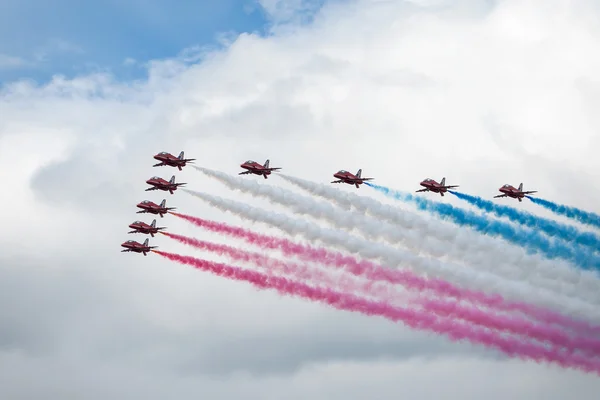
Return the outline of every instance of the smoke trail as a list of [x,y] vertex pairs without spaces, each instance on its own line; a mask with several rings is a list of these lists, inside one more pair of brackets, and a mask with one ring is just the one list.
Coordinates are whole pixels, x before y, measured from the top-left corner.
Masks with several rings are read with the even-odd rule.
[[256,233],[246,229],[182,214],[171,212],[171,214],[186,220],[202,228],[218,233],[245,240],[249,243],[263,248],[280,250],[287,256],[296,256],[309,261],[342,269],[352,274],[376,281],[384,281],[413,288],[420,291],[429,291],[442,295],[472,302],[505,311],[517,311],[535,319],[548,323],[560,325],[578,332],[585,332],[596,335],[600,332],[600,327],[591,325],[529,304],[504,300],[500,295],[488,295],[484,293],[462,289],[442,280],[434,278],[427,279],[415,275],[408,271],[389,269],[365,260],[359,261],[352,257],[329,250],[295,243],[285,239]]
[[[531,271],[527,271],[514,265],[503,264],[496,258],[490,258],[488,254],[477,257],[473,256],[471,252],[452,246],[447,242],[441,242],[434,239],[425,240],[422,236],[417,236],[391,225],[386,222],[374,221],[366,216],[334,208],[331,204],[317,201],[311,198],[294,193],[284,189],[249,181],[204,168],[194,167],[209,176],[215,178],[229,187],[256,195],[266,197],[273,201],[292,209],[296,213],[307,214],[319,219],[325,219],[336,227],[351,231],[358,228],[367,238],[383,238],[393,243],[402,243],[418,250],[425,251],[440,257],[445,255],[463,261],[469,262],[479,270],[483,267],[487,269],[490,274],[502,276],[514,280],[528,279],[532,285],[562,292],[565,296],[580,297],[600,305],[599,290],[588,290],[583,283],[579,271],[566,267],[561,270],[553,265],[549,268],[545,269],[538,267]],[[437,274],[442,266],[441,262],[434,260],[429,260],[404,252],[404,258],[412,257],[412,264],[416,269],[430,271]],[[560,278],[567,277],[572,281],[577,281],[578,285],[566,286],[555,278],[558,274]],[[453,268],[452,264],[448,264],[443,268]],[[432,265],[436,267],[432,271]]]
[[520,266],[534,269],[540,273],[548,274],[548,278],[572,283],[584,287],[592,293],[600,293],[598,277],[595,272],[583,270],[575,270],[563,261],[550,261],[537,255],[527,255],[522,247],[517,247],[500,242],[491,237],[478,234],[468,229],[460,229],[428,220],[416,214],[380,202],[374,199],[338,190],[328,186],[283,174],[278,174],[278,176],[312,194],[333,202],[347,210],[353,209],[390,223],[400,225],[406,232],[414,232],[418,231],[423,233],[421,240],[425,242],[435,237],[452,245],[452,249],[444,249],[444,253],[454,258],[452,251],[461,252],[463,258],[474,265],[483,265],[491,259],[501,266]]
[[[348,276],[336,277],[321,270],[305,264],[300,264],[288,261],[283,261],[252,252],[237,249],[231,246],[209,242],[167,232],[159,232],[184,244],[200,249],[227,256],[233,260],[251,263],[263,269],[271,275],[280,272],[286,275],[291,275],[298,279],[306,280],[315,283],[322,283],[330,287],[340,286],[340,290],[358,293],[369,296],[375,296],[388,301],[411,301],[406,295],[390,285],[378,284],[372,281],[358,281]],[[179,214],[173,214],[188,220],[187,216]]]
[[600,229],[600,215],[573,207],[559,204],[546,200],[534,197],[525,196],[533,202],[555,213],[575,220],[583,224],[589,225]]
[[[310,240],[316,240],[355,253],[368,258],[383,259],[384,263],[393,266],[403,265],[410,268],[411,264],[425,260],[410,253],[404,253],[399,250],[377,243],[370,243],[344,232],[319,227],[304,220],[293,219],[281,214],[270,212],[238,202],[223,199],[219,197],[184,189],[184,191],[193,195],[224,211],[228,211],[248,219],[268,224],[292,235],[301,235]],[[540,288],[532,287],[525,282],[507,282],[486,272],[474,270],[467,271],[463,268],[449,269],[439,265],[430,260],[431,264],[424,263],[423,267],[429,269],[436,268],[435,273],[439,276],[456,284],[478,290],[489,290],[496,291],[504,296],[538,304],[561,310],[568,309],[567,313],[580,314],[585,308],[587,315],[593,315],[595,320],[599,319],[597,307],[565,296],[561,299],[558,293],[552,293]]]
[[274,289],[284,295],[296,296],[327,304],[337,309],[358,312],[369,316],[378,315],[395,322],[401,322],[414,329],[433,331],[439,334],[443,334],[454,341],[465,340],[499,350],[507,355],[534,360],[538,363],[544,361],[588,372],[594,372],[600,375],[600,362],[588,359],[580,355],[568,353],[533,343],[525,342],[516,338],[509,337],[452,320],[435,317],[430,313],[393,306],[387,303],[379,301],[372,301],[350,294],[343,293],[328,289],[314,287],[281,277],[272,276],[227,265],[156,250],[152,251],[170,260],[196,268],[223,277],[239,281],[245,281],[260,289]]
[[[444,317],[453,315],[462,320],[490,328],[549,342],[573,351],[586,351],[592,356],[600,353],[600,341],[582,338],[572,338],[561,331],[549,326],[539,325],[517,317],[490,315],[472,306],[467,306],[447,301],[426,299],[418,302],[426,305],[428,310]],[[225,245],[217,244],[170,233],[160,232],[184,244],[221,254],[225,254],[236,260],[247,261],[264,268],[271,272],[276,268],[299,279],[306,279],[314,282],[323,279],[330,287],[336,285],[336,281],[329,275],[317,270],[312,269],[305,265],[280,261],[257,253],[248,252]],[[380,297],[381,300],[390,301],[398,300],[398,293],[394,293],[390,288],[382,285],[378,287],[369,282],[360,282],[345,280],[341,290],[346,291]],[[423,279],[407,277],[405,285],[407,289],[421,289]],[[476,298],[477,302],[489,306],[486,302],[487,296],[483,294],[467,293]],[[462,298],[460,289],[453,288],[441,281],[442,286],[450,287],[452,291],[460,293],[457,297]],[[439,296],[444,295],[444,291],[436,291],[435,295]],[[403,294],[402,301],[407,297]]]
[[587,269],[591,268],[600,269],[600,257],[595,256],[589,251],[576,251],[573,247],[560,242],[550,240],[536,231],[526,231],[500,221],[486,218],[470,211],[454,207],[449,204],[436,202],[408,193],[398,191],[382,186],[365,182],[365,184],[390,197],[403,201],[409,201],[415,203],[419,209],[436,213],[440,217],[445,218],[461,226],[468,226],[486,235],[497,236],[517,245],[522,246],[533,252],[539,252],[551,259],[560,258],[569,261],[582,268]]
[[589,232],[582,232],[572,226],[564,224],[545,218],[537,216],[525,211],[519,210],[510,206],[500,205],[480,197],[449,190],[450,193],[487,212],[491,212],[500,217],[506,217],[512,221],[545,233],[550,236],[556,237],[564,241],[573,242],[579,245],[591,247],[594,250],[600,249],[600,237],[593,233]]

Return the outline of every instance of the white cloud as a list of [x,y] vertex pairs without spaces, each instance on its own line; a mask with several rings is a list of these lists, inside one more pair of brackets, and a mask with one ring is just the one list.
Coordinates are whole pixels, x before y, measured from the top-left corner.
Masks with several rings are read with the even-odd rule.
[[28,64],[27,63],[23,58],[12,56],[4,54],[0,54],[0,69],[21,67]]
[[[471,2],[429,4],[365,1],[324,6],[313,24],[273,33],[268,39],[244,34],[220,52],[201,53],[201,63],[188,51],[183,59],[151,61],[148,81],[118,83],[106,75],[81,76],[73,80],[58,77],[43,87],[25,81],[6,85],[0,97],[0,171],[2,181],[0,285],[4,281],[0,315],[0,370],[7,381],[0,384],[0,395],[37,397],[30,390],[44,387],[61,399],[69,391],[90,394],[99,388],[97,376],[106,377],[120,389],[128,383],[132,397],[180,391],[182,397],[196,397],[201,389],[212,398],[232,396],[259,397],[270,384],[277,399],[296,387],[303,398],[329,398],[327,392],[345,397],[398,398],[398,393],[419,393],[415,398],[460,392],[463,398],[504,397],[509,386],[512,398],[528,399],[546,389],[544,398],[564,398],[566,388],[577,386],[580,398],[594,398],[599,386],[595,377],[514,361],[482,361],[483,353],[373,319],[337,312],[298,300],[284,299],[167,263],[158,257],[120,254],[119,243],[128,238],[126,225],[138,217],[134,205],[145,198],[163,199],[184,212],[235,223],[243,222],[213,210],[183,193],[163,196],[145,192],[144,180],[155,174],[188,182],[188,187],[267,206],[263,201],[233,194],[192,170],[151,169],[154,152],[184,150],[200,164],[237,174],[239,163],[250,158],[284,167],[284,172],[327,183],[337,169],[362,170],[381,184],[412,190],[423,177],[446,178],[468,192],[491,198],[501,184],[523,182],[546,198],[597,210],[599,158],[600,56],[596,50],[600,32],[593,22],[600,15],[593,3],[506,0],[493,5]],[[304,2],[263,3],[272,16],[289,18]],[[159,221],[176,233],[211,237],[169,216]],[[234,375],[227,381],[212,378],[209,373],[230,374],[236,370],[263,373],[258,381]],[[202,255],[161,238],[150,241],[165,249]],[[386,355],[395,360],[383,367],[369,364]],[[72,384],[73,365],[77,365],[77,386]],[[123,375],[106,371],[117,363]],[[421,356],[434,359],[427,364],[412,359]],[[341,360],[341,365],[325,366],[328,359]],[[533,204],[518,205],[542,214]],[[360,194],[376,196],[365,187]],[[465,353],[477,359],[464,361]],[[280,369],[285,375],[269,376]],[[285,184],[273,177],[270,183]]]
[[314,15],[315,12],[317,12],[324,2],[323,0],[258,0],[258,2],[267,15],[273,22],[278,23],[297,21],[305,17]]

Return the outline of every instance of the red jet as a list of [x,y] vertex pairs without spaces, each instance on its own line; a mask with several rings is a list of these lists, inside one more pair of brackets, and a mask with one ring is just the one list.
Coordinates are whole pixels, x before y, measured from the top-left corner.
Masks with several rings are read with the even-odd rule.
[[151,251],[151,249],[158,247],[158,246],[148,246],[149,240],[150,239],[146,239],[143,244],[141,244],[135,241],[131,240],[129,240],[121,244],[121,246],[126,248],[127,249],[120,251],[123,252],[130,252],[143,253],[147,257],[147,253]]
[[180,186],[187,184],[185,183],[175,183],[175,176],[174,174],[168,182],[163,179],[159,177],[155,176],[145,182],[153,187],[145,189],[145,191],[160,190],[165,191],[169,191],[172,195],[176,189]]
[[430,192],[438,193],[442,196],[444,196],[444,193],[448,191],[448,189],[459,187],[458,185],[454,185],[448,186],[445,185],[445,177],[441,180],[441,184],[432,179],[428,178],[419,183],[425,188],[415,191],[418,192],[427,192],[432,191]]
[[136,221],[130,224],[129,227],[134,230],[127,233],[133,233],[137,233],[150,234],[152,237],[161,230],[166,229],[166,227],[156,227],[156,219],[154,219],[150,225],[147,224],[141,221]]
[[137,203],[137,207],[143,210],[135,213],[150,213],[156,215],[160,215],[161,219],[167,213],[171,210],[175,210],[175,207],[166,207],[166,199],[163,199],[159,206],[151,201],[145,200],[138,204]]
[[237,175],[252,174],[263,175],[264,179],[267,179],[267,176],[271,174],[272,171],[280,170],[282,168],[278,167],[274,168],[270,168],[269,165],[270,161],[267,159],[263,166],[253,160],[249,160],[240,165],[240,167],[246,169],[247,171],[242,172]]
[[345,170],[340,170],[332,176],[339,179],[337,181],[333,181],[330,183],[345,183],[356,186],[356,188],[360,188],[358,186],[366,181],[374,179],[374,178],[361,178],[362,169],[359,169],[355,175]]
[[186,166],[186,163],[192,163],[197,159],[184,159],[184,151],[181,151],[178,157],[176,157],[169,153],[165,152],[161,152],[153,156],[154,160],[155,159],[161,162],[152,166],[154,167],[163,166],[168,166],[177,167],[181,172],[182,167]]
[[537,193],[537,191],[523,191],[523,183],[520,183],[518,190],[512,186],[508,184],[504,185],[498,190],[504,194],[494,196],[494,198],[507,197],[516,198],[520,203],[524,197],[529,194]]

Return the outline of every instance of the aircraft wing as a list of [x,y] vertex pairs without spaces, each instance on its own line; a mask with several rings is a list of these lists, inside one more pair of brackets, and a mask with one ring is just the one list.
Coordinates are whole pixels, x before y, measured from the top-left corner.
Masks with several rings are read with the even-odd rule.
[[281,167],[276,167],[274,168],[266,168],[263,170],[270,171],[274,171],[282,169]]
[[452,185],[450,186],[444,186],[445,190],[446,189],[456,188],[460,186],[458,185]]
[[365,181],[373,180],[375,178],[360,178],[359,180],[364,182]]
[[421,189],[416,191],[417,192],[425,192],[430,190],[426,188],[425,189]]
[[251,171],[246,171],[238,173],[238,175],[250,174],[254,172]]
[[345,181],[342,180],[339,180],[335,181],[330,182],[332,183],[341,183]]
[[145,189],[145,191],[149,191],[158,190],[158,188],[156,187],[153,187]]
[[493,197],[495,198],[507,197],[507,195],[505,194],[501,194],[503,195],[497,195]]
[[525,195],[530,194],[537,193],[537,191],[526,191],[524,192],[520,192],[520,193]]
[[186,162],[190,162],[190,163],[196,160],[197,159],[185,159],[182,161]]
[[167,164],[163,162],[162,162],[154,165],[152,166],[154,167],[160,166],[164,166]]

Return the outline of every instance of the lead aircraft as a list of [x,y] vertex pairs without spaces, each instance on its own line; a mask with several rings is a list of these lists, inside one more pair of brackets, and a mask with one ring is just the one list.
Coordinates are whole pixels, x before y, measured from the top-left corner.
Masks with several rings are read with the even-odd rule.
[[178,157],[175,156],[167,152],[161,152],[153,156],[154,160],[155,159],[161,162],[152,166],[155,167],[162,166],[166,166],[177,167],[181,171],[184,166],[188,163],[192,163],[197,159],[184,159],[184,151],[181,151]]

